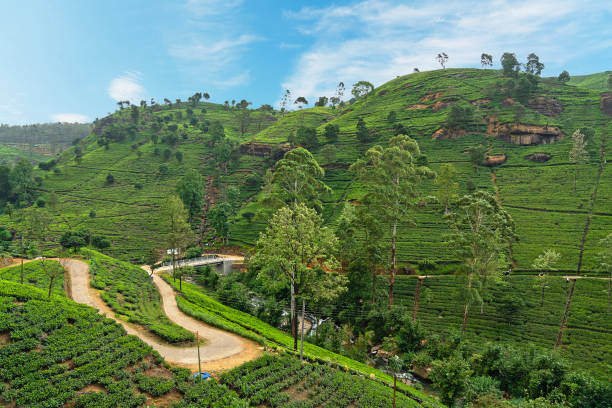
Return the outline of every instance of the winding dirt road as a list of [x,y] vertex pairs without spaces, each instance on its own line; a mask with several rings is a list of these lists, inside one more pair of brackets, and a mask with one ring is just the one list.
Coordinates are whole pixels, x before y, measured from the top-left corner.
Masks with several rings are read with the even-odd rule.
[[[179,310],[176,302],[174,290],[158,276],[154,275],[153,280],[160,293],[164,311],[170,320],[192,332],[198,332],[201,338],[206,339],[206,344],[200,346],[200,357],[202,364],[202,369],[208,371],[219,371],[229,369],[256,358],[262,354],[263,349],[255,343],[233,334],[217,329],[186,315]],[[75,259],[65,260],[65,266],[70,278],[71,298],[76,302],[96,308],[103,314],[121,324],[128,334],[137,336],[161,354],[167,362],[197,371],[198,366],[197,347],[182,347],[172,346],[147,332],[144,328],[126,322],[116,317],[114,312],[103,302],[96,290],[90,287],[89,268],[87,263]]]

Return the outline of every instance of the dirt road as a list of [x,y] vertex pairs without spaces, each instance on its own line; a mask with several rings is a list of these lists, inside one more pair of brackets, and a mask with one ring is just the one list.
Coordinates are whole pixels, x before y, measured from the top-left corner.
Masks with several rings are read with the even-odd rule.
[[[206,344],[200,346],[200,353],[203,371],[216,371],[229,369],[256,358],[262,353],[262,348],[255,343],[233,334],[212,327],[204,323],[187,316],[178,309],[173,289],[158,276],[154,274],[154,282],[160,292],[164,310],[169,319],[190,331],[199,333],[200,337],[206,339]],[[122,325],[128,334],[135,335],[148,344],[162,355],[167,362],[189,368],[197,371],[197,347],[181,347],[173,346],[153,336],[139,326],[128,323],[115,317],[115,313],[104,303],[96,290],[90,287],[89,269],[88,264],[82,261],[71,259],[66,262],[66,268],[70,276],[71,296],[74,301],[93,307]]]

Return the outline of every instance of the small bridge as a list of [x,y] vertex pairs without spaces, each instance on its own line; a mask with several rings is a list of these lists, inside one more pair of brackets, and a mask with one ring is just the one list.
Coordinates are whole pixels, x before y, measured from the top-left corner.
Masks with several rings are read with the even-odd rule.
[[[231,271],[234,262],[241,261],[238,257],[230,257],[214,254],[210,254],[208,255],[204,255],[200,257],[187,259],[181,259],[176,261],[176,266],[178,267],[191,266],[195,268],[207,265],[214,266],[218,273],[227,274]],[[169,271],[173,268],[172,262],[165,262],[154,268],[154,272]]]

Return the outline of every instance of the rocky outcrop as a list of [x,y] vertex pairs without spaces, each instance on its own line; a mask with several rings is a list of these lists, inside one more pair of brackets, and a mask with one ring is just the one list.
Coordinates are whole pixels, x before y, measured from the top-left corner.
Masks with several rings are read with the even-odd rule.
[[474,105],[475,106],[487,105],[487,104],[491,103],[491,99],[489,98],[481,98],[483,99],[478,99],[470,102],[470,104]]
[[545,126],[516,124],[500,124],[494,116],[487,118],[487,134],[507,142],[519,145],[535,145],[555,143],[566,136],[556,127]]
[[612,92],[606,92],[601,94],[600,106],[603,113],[612,116]]
[[420,104],[413,104],[415,105],[411,105],[406,108],[408,110],[420,110],[428,108],[428,105]]
[[462,129],[452,129],[445,127],[438,129],[438,130],[432,134],[432,140],[441,140],[454,139],[462,137],[468,133]]
[[264,157],[268,157],[279,158],[283,156],[285,152],[291,149],[290,144],[257,143],[259,142],[248,142],[240,145],[240,153],[243,154]]
[[543,115],[551,117],[555,117],[559,115],[563,112],[563,107],[559,101],[553,98],[538,97],[531,99],[527,102],[527,107],[540,113]]
[[545,162],[551,159],[552,157],[550,154],[541,152],[537,152],[526,156],[526,159],[536,162],[541,163]]
[[501,154],[497,155],[487,155],[485,159],[482,164],[484,166],[491,167],[498,166],[506,162],[507,158],[506,154]]

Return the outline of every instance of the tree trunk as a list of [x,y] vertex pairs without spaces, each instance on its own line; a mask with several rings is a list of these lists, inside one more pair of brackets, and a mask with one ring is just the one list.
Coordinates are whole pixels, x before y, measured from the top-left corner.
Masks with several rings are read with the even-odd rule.
[[396,271],[396,242],[397,226],[397,222],[394,222],[393,229],[391,247],[391,272],[389,290],[389,307],[393,306],[393,301],[394,283]]
[[373,276],[372,287],[372,296],[371,303],[374,304],[375,302],[376,287],[377,277],[376,269],[374,268],[372,272]]
[[48,295],[49,299],[51,295],[52,286],[54,279],[54,277],[51,277],[50,279],[50,283],[49,288]]
[[291,300],[290,298],[291,306],[290,304],[291,310],[291,325],[292,335],[294,339],[294,351],[297,351],[297,333],[296,310],[295,287],[295,269],[292,273],[291,286]]
[[397,378],[395,373],[394,372],[394,377],[393,394],[393,408],[396,408],[396,378]]
[[182,292],[182,277],[179,273],[179,291]]
[[300,350],[300,359],[302,362],[303,358],[303,354],[304,334],[305,312],[305,300],[306,299],[302,298],[302,318],[301,331]]
[[173,282],[177,281],[176,280],[176,277],[175,272],[176,264],[174,248],[172,248],[172,272]]
[[468,317],[469,312],[470,298],[470,294],[471,290],[473,273],[470,273],[468,278],[467,289],[467,297],[465,305],[464,312],[462,328],[462,333],[465,333],[466,325]]
[[21,258],[21,264],[20,279],[20,283],[23,284],[24,270],[24,262],[23,257],[24,255],[22,253]]

